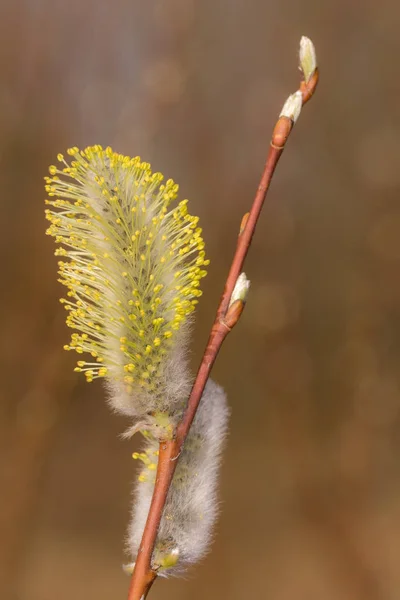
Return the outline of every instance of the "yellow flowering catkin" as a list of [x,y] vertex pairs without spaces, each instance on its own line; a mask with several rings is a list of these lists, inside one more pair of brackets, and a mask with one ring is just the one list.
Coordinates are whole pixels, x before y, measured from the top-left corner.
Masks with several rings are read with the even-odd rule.
[[138,423],[136,428],[145,427],[151,414],[151,423],[162,436],[172,431],[170,417],[181,407],[188,394],[190,383],[185,357],[190,316],[201,294],[199,285],[207,264],[198,218],[188,214],[186,199],[173,206],[179,187],[170,179],[163,183],[163,175],[152,172],[148,163],[115,153],[112,149],[96,145],[81,151],[75,147],[68,150],[69,160],[58,154],[59,167],[51,166],[45,183],[48,194],[46,216],[50,223],[47,233],[55,238],[58,248],[60,281],[69,290],[62,301],[67,312],[67,325],[74,330],[66,350],[74,350],[82,356],[75,370],[84,373],[88,382],[100,376],[106,379],[110,393],[110,403],[117,411],[135,418]]

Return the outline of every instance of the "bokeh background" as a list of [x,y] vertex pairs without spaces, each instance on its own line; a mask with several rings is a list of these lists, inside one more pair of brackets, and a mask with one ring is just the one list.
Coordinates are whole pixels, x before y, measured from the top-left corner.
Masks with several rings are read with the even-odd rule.
[[192,212],[200,215],[211,262],[193,340],[192,365],[198,365],[233,251],[240,220],[252,200],[264,162],[272,126],[286,97],[298,87],[296,48],[303,33],[315,41],[321,69],[320,89],[302,114],[280,164],[246,264],[252,290],[242,320],[227,341],[213,375],[226,388],[232,409],[231,428],[221,479],[221,514],[212,553],[184,579],[157,583],[150,594],[154,600],[209,598],[295,600],[398,600],[400,593],[400,208],[399,3],[394,0],[277,1],[245,0],[115,0],[106,3],[95,0],[3,0],[0,5],[0,180],[1,184],[0,439],[0,596],[1,600],[124,600],[129,582],[121,567],[135,463],[130,457],[140,440],[122,441],[117,436],[128,424],[108,411],[101,384],[88,385],[73,370],[75,357],[61,350],[69,337],[59,299],[53,243],[45,234],[43,177],[57,153],[72,145],[110,144],[121,153],[138,155],[181,184],[182,197],[190,197]]

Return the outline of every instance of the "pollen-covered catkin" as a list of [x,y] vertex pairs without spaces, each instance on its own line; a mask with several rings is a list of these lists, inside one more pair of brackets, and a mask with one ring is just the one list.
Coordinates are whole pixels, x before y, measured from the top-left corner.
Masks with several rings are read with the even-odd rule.
[[[208,551],[212,537],[212,528],[218,512],[218,504],[216,492],[220,455],[227,431],[228,411],[225,394],[222,388],[210,379],[207,384],[197,413],[181,454],[166,502],[151,565],[162,575],[180,574],[188,565],[194,564]],[[147,436],[144,451],[133,456],[143,462],[143,468],[138,478],[138,482],[135,488],[132,518],[128,531],[127,549],[134,563],[147,517],[153,491],[157,465],[158,443],[152,436]]]
[[190,388],[190,377],[186,362],[186,353],[191,317],[201,293],[199,286],[207,264],[198,218],[188,214],[186,199],[171,207],[179,188],[170,178],[163,185],[161,173],[152,173],[149,163],[115,153],[110,147],[93,146],[81,151],[75,147],[68,150],[71,162],[59,154],[60,169],[52,165],[45,183],[48,194],[46,216],[50,223],[47,233],[55,238],[58,248],[60,282],[68,288],[67,297],[61,300],[67,312],[67,325],[74,330],[66,350],[75,350],[83,358],[77,362],[76,371],[84,373],[88,382],[100,376],[106,380],[112,406],[116,411],[134,418],[136,425],[130,431],[147,427],[160,432],[161,439],[170,436]]

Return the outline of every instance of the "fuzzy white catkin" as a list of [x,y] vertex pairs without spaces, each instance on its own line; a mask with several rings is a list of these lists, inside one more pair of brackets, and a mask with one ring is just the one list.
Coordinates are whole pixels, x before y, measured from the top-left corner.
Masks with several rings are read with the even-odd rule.
[[[157,569],[160,575],[180,574],[188,565],[196,563],[208,551],[212,537],[212,528],[218,514],[217,483],[221,452],[226,436],[229,412],[225,393],[222,388],[210,379],[206,387],[197,413],[180,457],[164,510],[153,556],[153,567]],[[146,440],[144,452],[137,456],[142,459],[145,465],[135,489],[132,516],[127,538],[127,549],[134,563],[137,554],[149,509],[154,486],[156,461],[158,445],[157,441],[151,438]]]

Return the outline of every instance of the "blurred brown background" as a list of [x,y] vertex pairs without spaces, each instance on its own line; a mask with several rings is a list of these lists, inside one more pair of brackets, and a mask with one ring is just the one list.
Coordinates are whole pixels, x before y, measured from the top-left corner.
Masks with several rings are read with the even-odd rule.
[[198,364],[232,254],[239,223],[253,197],[265,157],[273,123],[286,97],[298,87],[296,50],[302,33],[315,41],[322,77],[316,96],[302,114],[280,165],[245,268],[253,284],[244,317],[225,345],[213,375],[227,390],[232,408],[231,432],[224,460],[221,490],[222,510],[212,554],[184,580],[157,583],[150,596],[155,599],[209,598],[295,600],[398,600],[400,594],[400,238],[399,96],[400,6],[396,0],[277,1],[245,0],[64,1],[56,0],[3,0],[0,5],[1,330],[0,453],[0,599],[5,600],[124,600],[129,580],[122,572],[123,542],[136,466],[130,457],[139,440],[121,442],[117,436],[128,424],[108,411],[101,384],[88,385],[73,370],[75,357],[61,350],[69,337],[59,299],[53,243],[45,234],[43,177],[57,154],[70,146],[100,143],[132,156],[138,154],[181,184],[182,197],[190,197],[193,214],[200,214],[211,264],[197,318],[192,360]]

